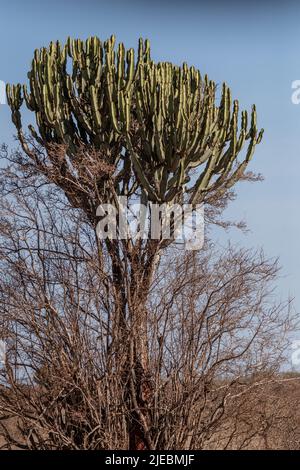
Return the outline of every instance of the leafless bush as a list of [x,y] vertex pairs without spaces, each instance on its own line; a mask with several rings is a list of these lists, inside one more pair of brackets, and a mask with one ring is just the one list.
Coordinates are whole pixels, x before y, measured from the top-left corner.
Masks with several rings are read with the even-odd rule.
[[[133,271],[135,256],[142,254],[133,247],[123,246],[132,267],[116,273],[124,264],[114,266],[112,251],[97,239],[95,231],[83,212],[70,206],[59,189],[31,174],[22,178],[9,168],[2,172],[1,187],[0,254],[0,314],[1,336],[7,345],[6,363],[1,372],[0,412],[2,433],[7,446],[31,449],[123,449],[139,447],[131,437],[145,441],[149,449],[199,449],[214,446],[217,440],[217,447],[243,447],[250,438],[261,435],[262,417],[243,430],[245,437],[237,443],[243,421],[250,411],[247,406],[274,382],[283,359],[289,331],[296,326],[288,304],[274,304],[273,289],[278,269],[276,261],[268,261],[263,254],[231,247],[219,251],[209,242],[201,252],[184,252],[178,247],[171,246],[165,250],[152,276],[145,277],[142,270]],[[16,420],[20,434],[17,438],[7,423],[12,419]],[[146,289],[149,294],[144,305],[142,292]],[[151,245],[147,246],[150,260]],[[116,279],[123,280],[119,286]]]

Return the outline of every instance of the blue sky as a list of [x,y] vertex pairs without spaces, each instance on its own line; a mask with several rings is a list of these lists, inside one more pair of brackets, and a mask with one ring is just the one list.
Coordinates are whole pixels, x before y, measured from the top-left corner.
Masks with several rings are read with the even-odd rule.
[[[38,1],[2,0],[0,8],[0,79],[6,82],[24,82],[34,49],[46,45],[52,40],[64,40],[69,36],[84,38],[95,34],[104,40],[113,33],[128,47],[135,47],[140,36],[151,39],[153,59],[172,61],[179,64],[185,61],[196,66],[218,83],[226,81],[243,108],[250,109],[252,102],[257,104],[259,125],[265,128],[265,136],[256,153],[250,169],[266,176],[263,183],[238,185],[238,197],[227,212],[229,218],[245,219],[250,230],[246,236],[234,231],[225,236],[246,246],[263,246],[269,256],[279,256],[283,269],[279,287],[283,296],[290,294],[296,296],[296,306],[300,310],[300,297],[298,290],[300,279],[300,219],[299,215],[300,193],[300,105],[293,105],[291,101],[291,82],[300,78],[300,30],[299,26],[300,4],[290,1],[284,3],[263,1],[241,5],[236,2],[155,1],[150,2],[129,0],[125,1],[67,0]],[[12,138],[14,130],[10,123],[8,106],[1,105],[0,110],[0,141],[14,145]]]

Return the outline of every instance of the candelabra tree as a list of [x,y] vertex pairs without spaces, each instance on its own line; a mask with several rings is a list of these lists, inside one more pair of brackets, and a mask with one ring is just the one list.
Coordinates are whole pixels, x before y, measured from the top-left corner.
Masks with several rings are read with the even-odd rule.
[[[254,105],[249,118],[246,110],[239,113],[238,101],[232,99],[229,87],[225,83],[219,91],[213,81],[185,63],[180,67],[168,62],[155,63],[151,58],[149,42],[140,39],[137,56],[133,49],[126,50],[121,42],[115,51],[115,36],[102,43],[96,36],[85,41],[69,39],[63,47],[59,42],[52,42],[49,47],[36,50],[28,76],[29,84],[7,85],[7,98],[23,153],[21,159],[28,172],[36,173],[62,190],[72,207],[82,210],[93,229],[97,223],[97,207],[102,203],[112,203],[120,211],[118,196],[137,197],[144,203],[170,204],[187,203],[193,207],[201,203],[213,204],[222,199],[236,182],[245,178],[245,170],[262,138],[263,130],[258,130]],[[147,333],[147,300],[151,282],[161,251],[167,244],[163,239],[112,239],[99,240],[99,262],[103,264],[103,252],[107,253],[110,260],[107,270],[113,279],[115,288],[115,321],[119,326],[118,338],[111,338],[111,349],[115,348],[115,359],[124,362],[124,383],[128,392],[125,399],[130,403],[128,425],[131,429],[130,448],[155,448],[151,431],[151,379]],[[24,101],[27,107],[35,115],[36,125],[28,125],[28,131],[24,131],[21,109]]]

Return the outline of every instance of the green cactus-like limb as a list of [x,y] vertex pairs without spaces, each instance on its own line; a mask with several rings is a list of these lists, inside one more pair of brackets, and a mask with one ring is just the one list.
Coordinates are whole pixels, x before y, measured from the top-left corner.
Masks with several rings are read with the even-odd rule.
[[[24,99],[28,108],[36,115],[36,128],[30,125],[31,136],[41,144],[64,144],[75,166],[77,151],[84,144],[99,150],[105,149],[112,163],[123,160],[123,169],[119,174],[117,192],[128,184],[129,172],[133,174],[139,186],[151,201],[172,202],[186,194],[189,202],[195,204],[201,201],[211,189],[229,188],[242,176],[263,134],[263,130],[257,131],[256,110],[253,106],[249,125],[247,111],[242,111],[240,119],[238,101],[232,103],[231,92],[227,85],[223,84],[220,101],[216,102],[216,84],[206,76],[202,77],[199,71],[185,63],[180,67],[167,62],[154,63],[151,59],[149,41],[140,39],[136,60],[133,48],[126,51],[122,43],[115,49],[115,36],[111,38],[103,43],[96,37],[89,38],[86,42],[69,38],[64,46],[57,42],[52,42],[49,47],[36,50],[28,76],[29,87],[19,85],[7,86],[7,97],[12,113],[12,117],[25,151],[30,152],[23,135],[20,109]],[[238,156],[247,146],[243,160],[238,163]],[[198,177],[189,178],[196,168]]]

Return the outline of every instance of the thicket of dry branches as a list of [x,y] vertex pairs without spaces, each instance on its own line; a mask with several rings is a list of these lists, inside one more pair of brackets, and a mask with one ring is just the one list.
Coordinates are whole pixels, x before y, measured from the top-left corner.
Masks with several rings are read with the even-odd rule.
[[[61,190],[38,175],[28,174],[21,164],[2,170],[0,184],[0,336],[7,346],[5,363],[1,370],[0,409],[0,428],[6,447],[33,449],[132,449],[131,433],[140,433],[150,449],[166,449],[243,448],[258,444],[268,446],[267,431],[283,421],[293,435],[292,412],[282,400],[277,408],[270,406],[270,395],[283,379],[279,373],[287,346],[289,332],[297,326],[289,304],[276,304],[272,293],[278,269],[277,262],[265,259],[263,253],[231,247],[220,250],[209,241],[201,251],[185,252],[178,246],[170,245],[161,255],[159,265],[148,279],[146,306],[142,298],[145,282],[140,270],[134,271],[134,258],[144,252],[132,248],[129,257],[132,264],[122,271],[122,288],[116,284],[115,268],[109,247],[97,239],[96,233],[84,211],[71,205]],[[146,357],[138,358],[147,344]],[[138,348],[141,331],[144,343]],[[143,365],[147,361],[147,376]]]

